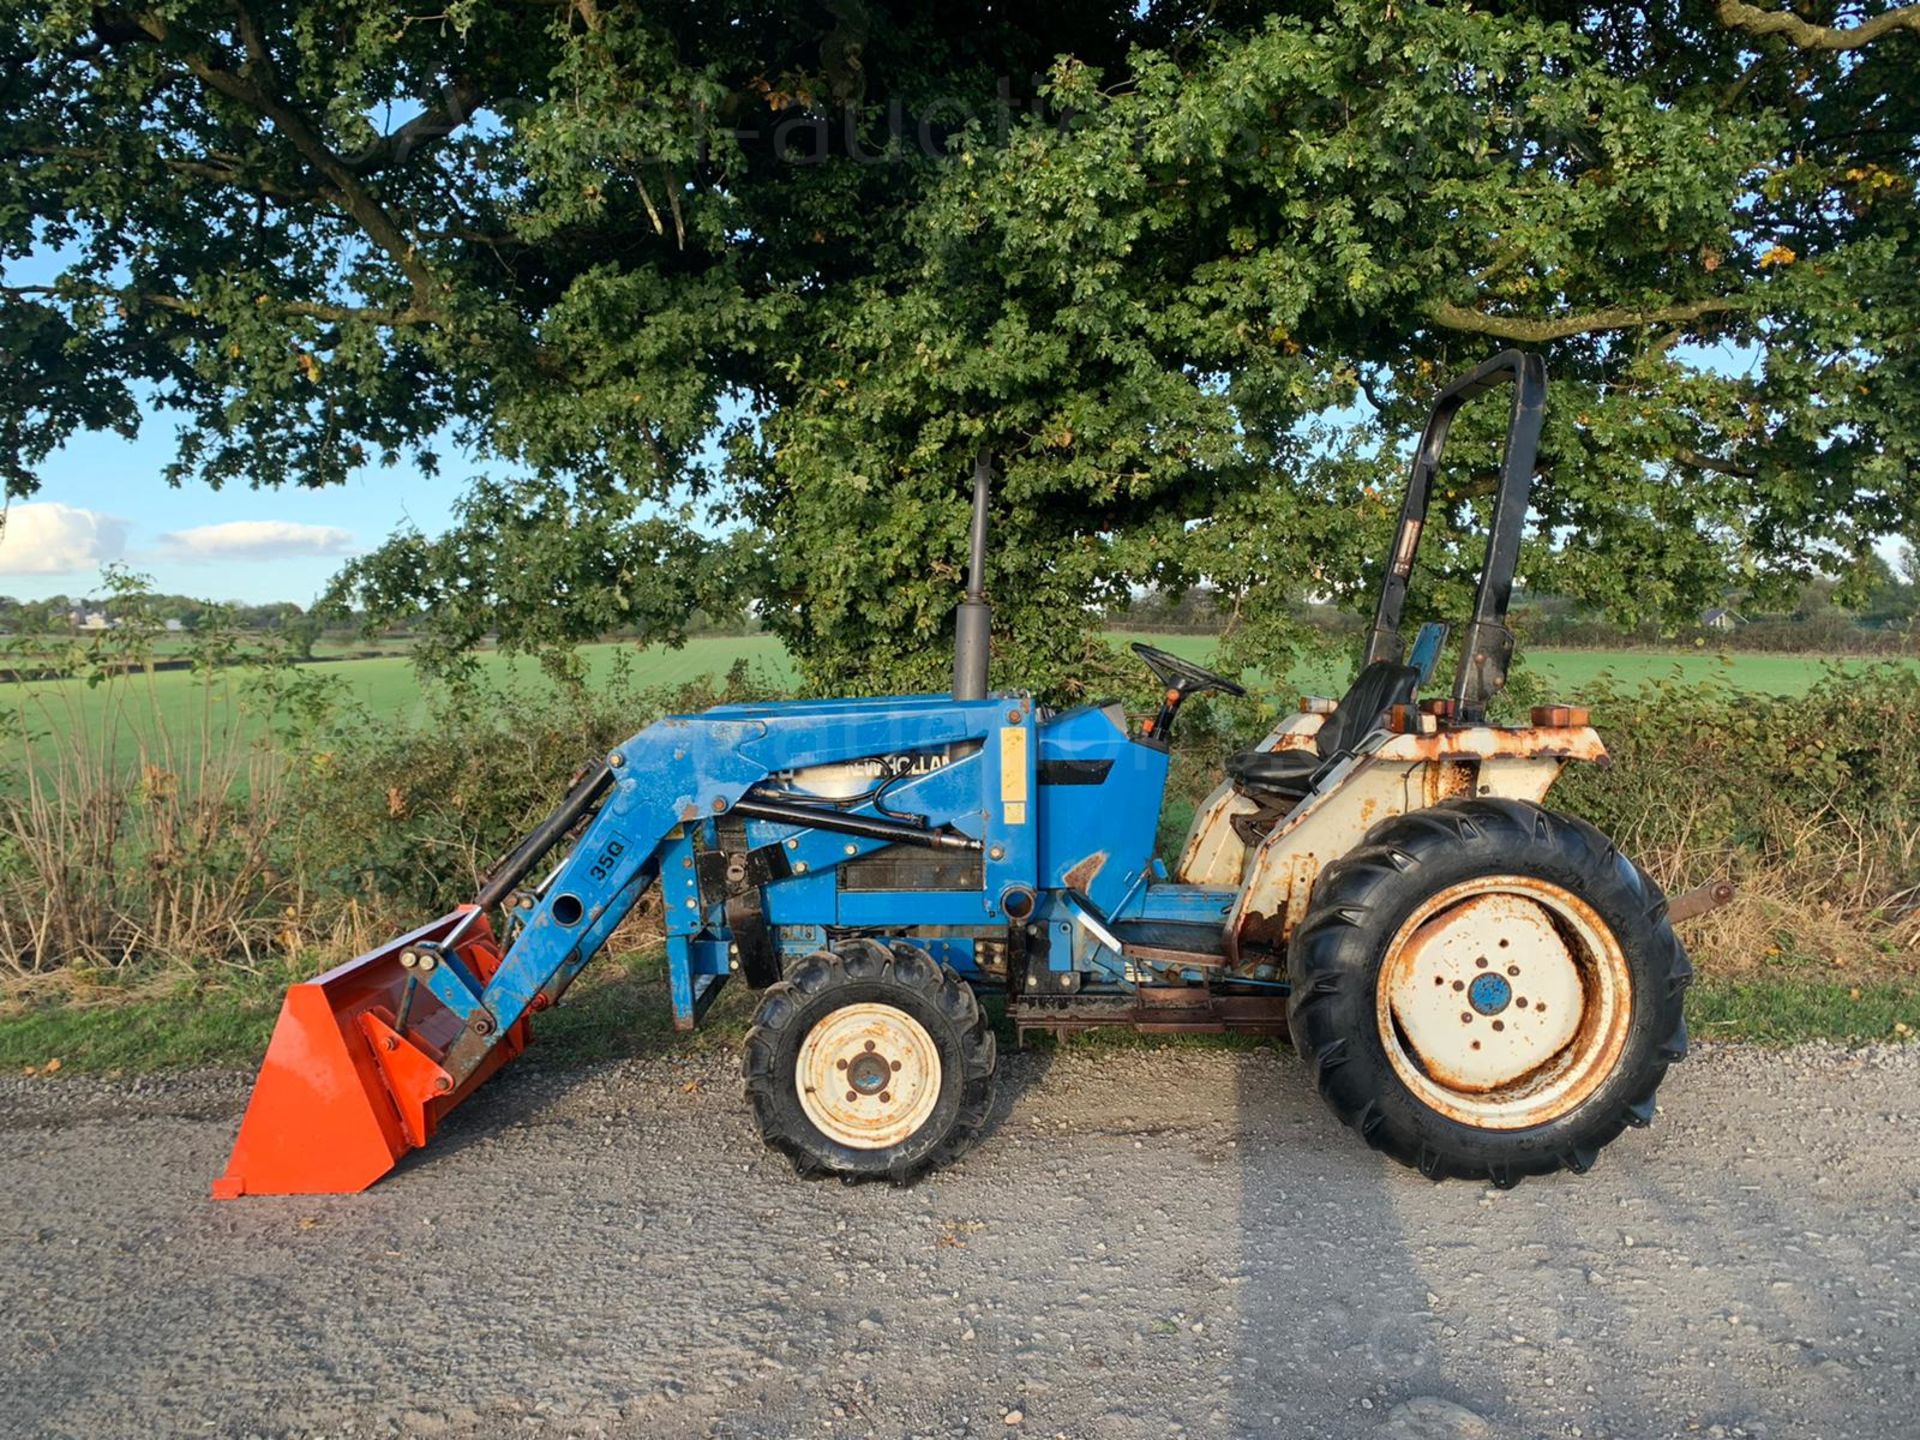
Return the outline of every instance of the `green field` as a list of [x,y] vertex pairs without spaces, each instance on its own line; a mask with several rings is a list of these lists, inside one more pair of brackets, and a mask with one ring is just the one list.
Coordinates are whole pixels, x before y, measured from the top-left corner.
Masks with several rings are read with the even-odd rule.
[[[45,738],[84,736],[98,749],[109,712],[119,715],[111,747],[116,753],[133,754],[137,736],[165,733],[186,750],[198,749],[202,732],[248,738],[266,733],[272,718],[249,695],[240,671],[209,681],[184,670],[122,678],[107,686],[90,687],[78,681],[0,684],[0,713],[7,716],[8,739],[0,747],[0,764],[18,757],[20,723]],[[1546,680],[1555,698],[1576,699],[1603,677],[1625,687],[1657,679],[1694,683],[1711,679],[1755,693],[1802,693],[1831,667],[1854,668],[1873,662],[1787,655],[1544,650],[1527,653],[1523,665]],[[670,686],[724,673],[744,658],[759,677],[773,684],[791,683],[795,669],[780,642],[771,636],[694,638],[678,649],[601,644],[582,651],[590,677],[606,677],[623,659],[642,686]],[[404,655],[327,661],[306,672],[325,679],[374,715],[421,720],[430,712],[431,688]],[[548,684],[534,662],[491,653],[479,657],[484,681],[513,684],[536,695]],[[1282,690],[1338,695],[1345,687],[1347,667],[1328,663],[1296,665]],[[1203,662],[1215,647],[1208,636],[1164,635],[1150,637],[1153,643]]]
[[[1713,680],[1755,694],[1797,695],[1804,692],[1832,668],[1851,670],[1886,662],[1862,658],[1707,651],[1663,652],[1632,650],[1541,650],[1521,651],[1517,667],[1543,677],[1558,699],[1575,700],[1602,679],[1619,688],[1631,688],[1647,682],[1673,681],[1687,686]],[[1339,696],[1351,675],[1351,666],[1308,663],[1293,667],[1286,689]],[[1204,661],[1215,646],[1210,638],[1185,634],[1141,637],[1178,654]],[[1920,670],[1920,658],[1893,661]]]

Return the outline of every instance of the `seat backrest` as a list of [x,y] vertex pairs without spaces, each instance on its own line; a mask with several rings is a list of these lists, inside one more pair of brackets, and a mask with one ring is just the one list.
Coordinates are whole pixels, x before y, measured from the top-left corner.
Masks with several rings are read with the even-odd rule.
[[1360,671],[1334,713],[1315,737],[1315,749],[1325,759],[1351,750],[1380,726],[1388,709],[1393,705],[1412,703],[1420,682],[1420,671],[1414,666],[1383,660],[1367,665]]

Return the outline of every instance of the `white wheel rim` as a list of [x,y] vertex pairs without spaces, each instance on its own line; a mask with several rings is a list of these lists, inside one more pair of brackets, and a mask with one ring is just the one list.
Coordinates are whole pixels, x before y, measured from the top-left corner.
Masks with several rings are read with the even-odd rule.
[[1456,1120],[1482,1128],[1508,1130],[1546,1123],[1581,1105],[1612,1074],[1624,1046],[1631,1013],[1631,981],[1624,953],[1610,929],[1584,901],[1558,886],[1521,876],[1492,876],[1450,887],[1426,901],[1396,933],[1378,982],[1376,1012],[1382,1042],[1396,1074],[1424,1103]]
[[939,1098],[942,1074],[940,1055],[927,1029],[912,1016],[894,1006],[862,1002],[837,1009],[816,1023],[803,1041],[796,1060],[795,1081],[803,1111],[811,1123],[832,1141],[861,1150],[883,1149],[908,1139],[926,1123]]

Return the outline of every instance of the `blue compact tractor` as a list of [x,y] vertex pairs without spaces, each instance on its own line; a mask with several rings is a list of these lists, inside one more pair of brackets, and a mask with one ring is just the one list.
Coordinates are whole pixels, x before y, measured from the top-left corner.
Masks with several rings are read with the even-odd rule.
[[[1514,645],[1505,621],[1546,397],[1540,358],[1508,351],[1443,390],[1418,449],[1361,668],[1341,700],[1307,700],[1226,767],[1171,868],[1153,853],[1170,753],[1186,699],[1242,687],[1164,649],[1132,646],[1162,687],[1158,712],[1134,725],[1117,701],[1059,711],[987,685],[988,610],[982,584],[991,467],[976,464],[971,581],[958,615],[953,693],[746,705],[663,719],[603,757],[467,906],[290,992],[218,1196],[358,1190],[430,1138],[443,1116],[526,1044],[535,1016],[556,1002],[651,887],[662,893],[672,1013],[690,1029],[730,982],[759,993],[742,1060],[745,1091],[763,1138],[805,1174],[906,1181],[967,1151],[992,1116],[997,1043],[979,997],[1001,996],[1012,1035],[1119,1025],[1151,1033],[1243,1031],[1289,1036],[1328,1105],[1370,1145],[1432,1177],[1464,1176],[1502,1186],[1563,1167],[1581,1172],[1623,1128],[1648,1122],[1665,1069],[1685,1052],[1682,998],[1691,973],[1660,889],[1594,827],[1543,804],[1564,766],[1606,756],[1582,709],[1542,707],[1520,728],[1489,723]],[[1513,406],[1485,562],[1449,692],[1427,696],[1447,630],[1432,624],[1404,643],[1401,610],[1449,426],[1465,400],[1510,383]]]

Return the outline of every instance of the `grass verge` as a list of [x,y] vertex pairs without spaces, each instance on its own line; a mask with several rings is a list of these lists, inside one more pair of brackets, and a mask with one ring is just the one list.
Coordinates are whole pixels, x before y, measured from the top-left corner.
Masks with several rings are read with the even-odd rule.
[[[297,976],[262,975],[214,990],[189,988],[87,1004],[59,998],[21,1001],[0,1012],[0,1072],[46,1074],[51,1061],[59,1073],[146,1072],[189,1067],[255,1068],[267,1045],[285,985]],[[537,1021],[537,1062],[562,1066],[680,1051],[731,1050],[744,1035],[753,999],[744,989],[729,989],[693,1035],[677,1035],[671,1027],[660,952],[651,950],[624,955],[587,971],[562,1006]],[[1801,978],[1769,977],[1748,979],[1704,979],[1689,992],[1689,1023],[1694,1037],[1780,1045],[1812,1040],[1866,1041],[1903,1039],[1920,1033],[1920,981],[1872,981],[1859,984]],[[1066,1042],[1074,1047],[1165,1045],[1166,1038],[1098,1030]],[[1180,1037],[1181,1043],[1215,1047],[1253,1044],[1243,1037]]]
[[1770,977],[1750,979],[1706,978],[1690,990],[1688,1008],[1689,1028],[1695,1039],[1738,1040],[1766,1044],[1785,1044],[1818,1039],[1857,1041],[1909,1039],[1920,1032],[1920,982],[1908,980],[1865,981],[1859,984],[1823,979]]

